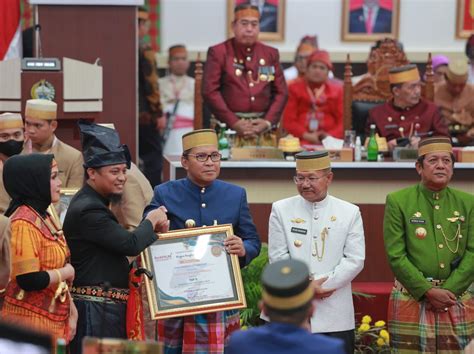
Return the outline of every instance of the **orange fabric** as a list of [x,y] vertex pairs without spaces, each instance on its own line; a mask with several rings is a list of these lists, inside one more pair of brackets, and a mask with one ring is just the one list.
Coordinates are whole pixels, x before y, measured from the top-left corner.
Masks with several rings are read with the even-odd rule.
[[[66,313],[69,314],[69,296],[64,304],[59,304],[59,300],[56,300],[54,313],[49,316],[44,315],[45,311],[41,304],[46,301],[50,303],[51,295],[56,291],[57,285],[38,291],[24,292],[23,297],[19,295],[19,289],[15,276],[27,273],[60,268],[64,266],[69,256],[69,251],[63,235],[55,239],[46,227],[43,220],[32,210],[24,206],[19,208],[12,218],[11,227],[12,231],[11,246],[12,268],[11,280],[7,288],[7,294],[2,311],[2,318],[8,321],[26,325],[51,335],[55,338],[67,338],[67,318],[59,321],[51,318],[64,318],[64,306],[66,306]],[[37,220],[33,223],[24,219],[15,219],[15,215],[23,208],[27,208],[27,212],[31,213]]]

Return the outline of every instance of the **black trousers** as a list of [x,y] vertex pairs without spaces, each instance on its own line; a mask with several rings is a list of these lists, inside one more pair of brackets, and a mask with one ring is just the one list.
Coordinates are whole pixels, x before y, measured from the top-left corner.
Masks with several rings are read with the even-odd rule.
[[318,333],[329,337],[341,339],[344,343],[344,347],[346,354],[353,354],[355,349],[355,335],[354,330],[350,330],[346,331],[321,333]]
[[149,181],[153,188],[161,183],[162,165],[163,156],[162,155],[162,139],[159,132],[158,132],[153,124],[139,124],[139,154],[140,158],[143,162],[144,169],[143,172],[146,177]]
[[126,330],[126,303],[104,303],[91,301],[79,300],[74,299],[78,312],[78,318],[76,335],[69,345],[71,354],[82,354],[82,339],[87,336],[94,337],[118,338],[127,339]]

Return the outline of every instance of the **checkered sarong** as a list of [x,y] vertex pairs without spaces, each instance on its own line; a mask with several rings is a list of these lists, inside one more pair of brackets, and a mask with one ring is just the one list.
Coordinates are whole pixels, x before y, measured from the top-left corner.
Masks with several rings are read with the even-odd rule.
[[207,353],[212,354],[220,354],[224,353],[224,347],[227,342],[229,335],[234,331],[240,328],[240,320],[238,310],[227,311],[161,320],[158,320],[158,341],[164,344],[164,354],[177,354],[181,353],[186,354],[203,354]]
[[474,338],[474,298],[470,292],[466,292],[462,297],[458,298],[457,304],[449,308],[447,312],[439,313],[427,310],[425,301],[418,302],[407,293],[393,288],[389,303],[388,323],[393,353],[413,354],[422,353],[434,353],[438,354],[461,353],[463,348]]

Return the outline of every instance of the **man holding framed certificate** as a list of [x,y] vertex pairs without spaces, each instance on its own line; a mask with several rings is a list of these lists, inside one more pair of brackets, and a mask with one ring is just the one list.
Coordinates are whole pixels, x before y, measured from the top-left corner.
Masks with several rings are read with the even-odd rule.
[[[170,230],[176,230],[185,228],[227,224],[231,224],[235,234],[230,236],[223,242],[228,253],[238,255],[241,268],[247,265],[259,254],[261,244],[254,224],[250,215],[245,192],[243,188],[217,180],[220,170],[220,156],[217,146],[217,135],[213,130],[203,129],[185,134],[182,139],[183,151],[181,162],[187,173],[187,178],[168,182],[155,188],[153,201],[145,210],[145,214],[157,208],[164,206],[167,210],[167,214],[170,221]],[[239,328],[239,313],[235,310],[158,320],[158,340],[164,343],[166,353],[223,353],[225,343],[230,333]]]

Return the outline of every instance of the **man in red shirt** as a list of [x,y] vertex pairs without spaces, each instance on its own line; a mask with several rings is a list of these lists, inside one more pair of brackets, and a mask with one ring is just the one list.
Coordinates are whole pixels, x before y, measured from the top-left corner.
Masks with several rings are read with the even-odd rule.
[[317,50],[312,53],[308,59],[307,69],[304,78],[297,79],[289,85],[289,99],[283,115],[283,125],[286,131],[300,139],[302,144],[320,144],[325,137],[330,136],[337,138],[343,138],[343,122],[342,118],[343,96],[342,84],[328,80],[328,72],[333,69],[328,52],[323,50]]
[[234,13],[234,19],[232,26],[234,37],[224,42],[209,48],[203,78],[203,95],[205,103],[216,118],[237,132],[240,145],[271,145],[275,142],[266,134],[262,140],[257,137],[271,130],[279,121],[287,99],[287,88],[280,64],[278,50],[265,45],[258,41],[260,15],[257,7],[246,4],[236,6]]
[[366,126],[367,136],[369,133],[371,124],[375,124],[377,132],[380,137],[386,137],[390,151],[397,146],[404,146],[410,144],[413,148],[417,148],[421,137],[434,135],[437,136],[449,136],[447,125],[441,119],[438,107],[433,103],[421,98],[421,84],[419,72],[415,64],[412,64],[389,69],[389,80],[393,99],[370,110]]

